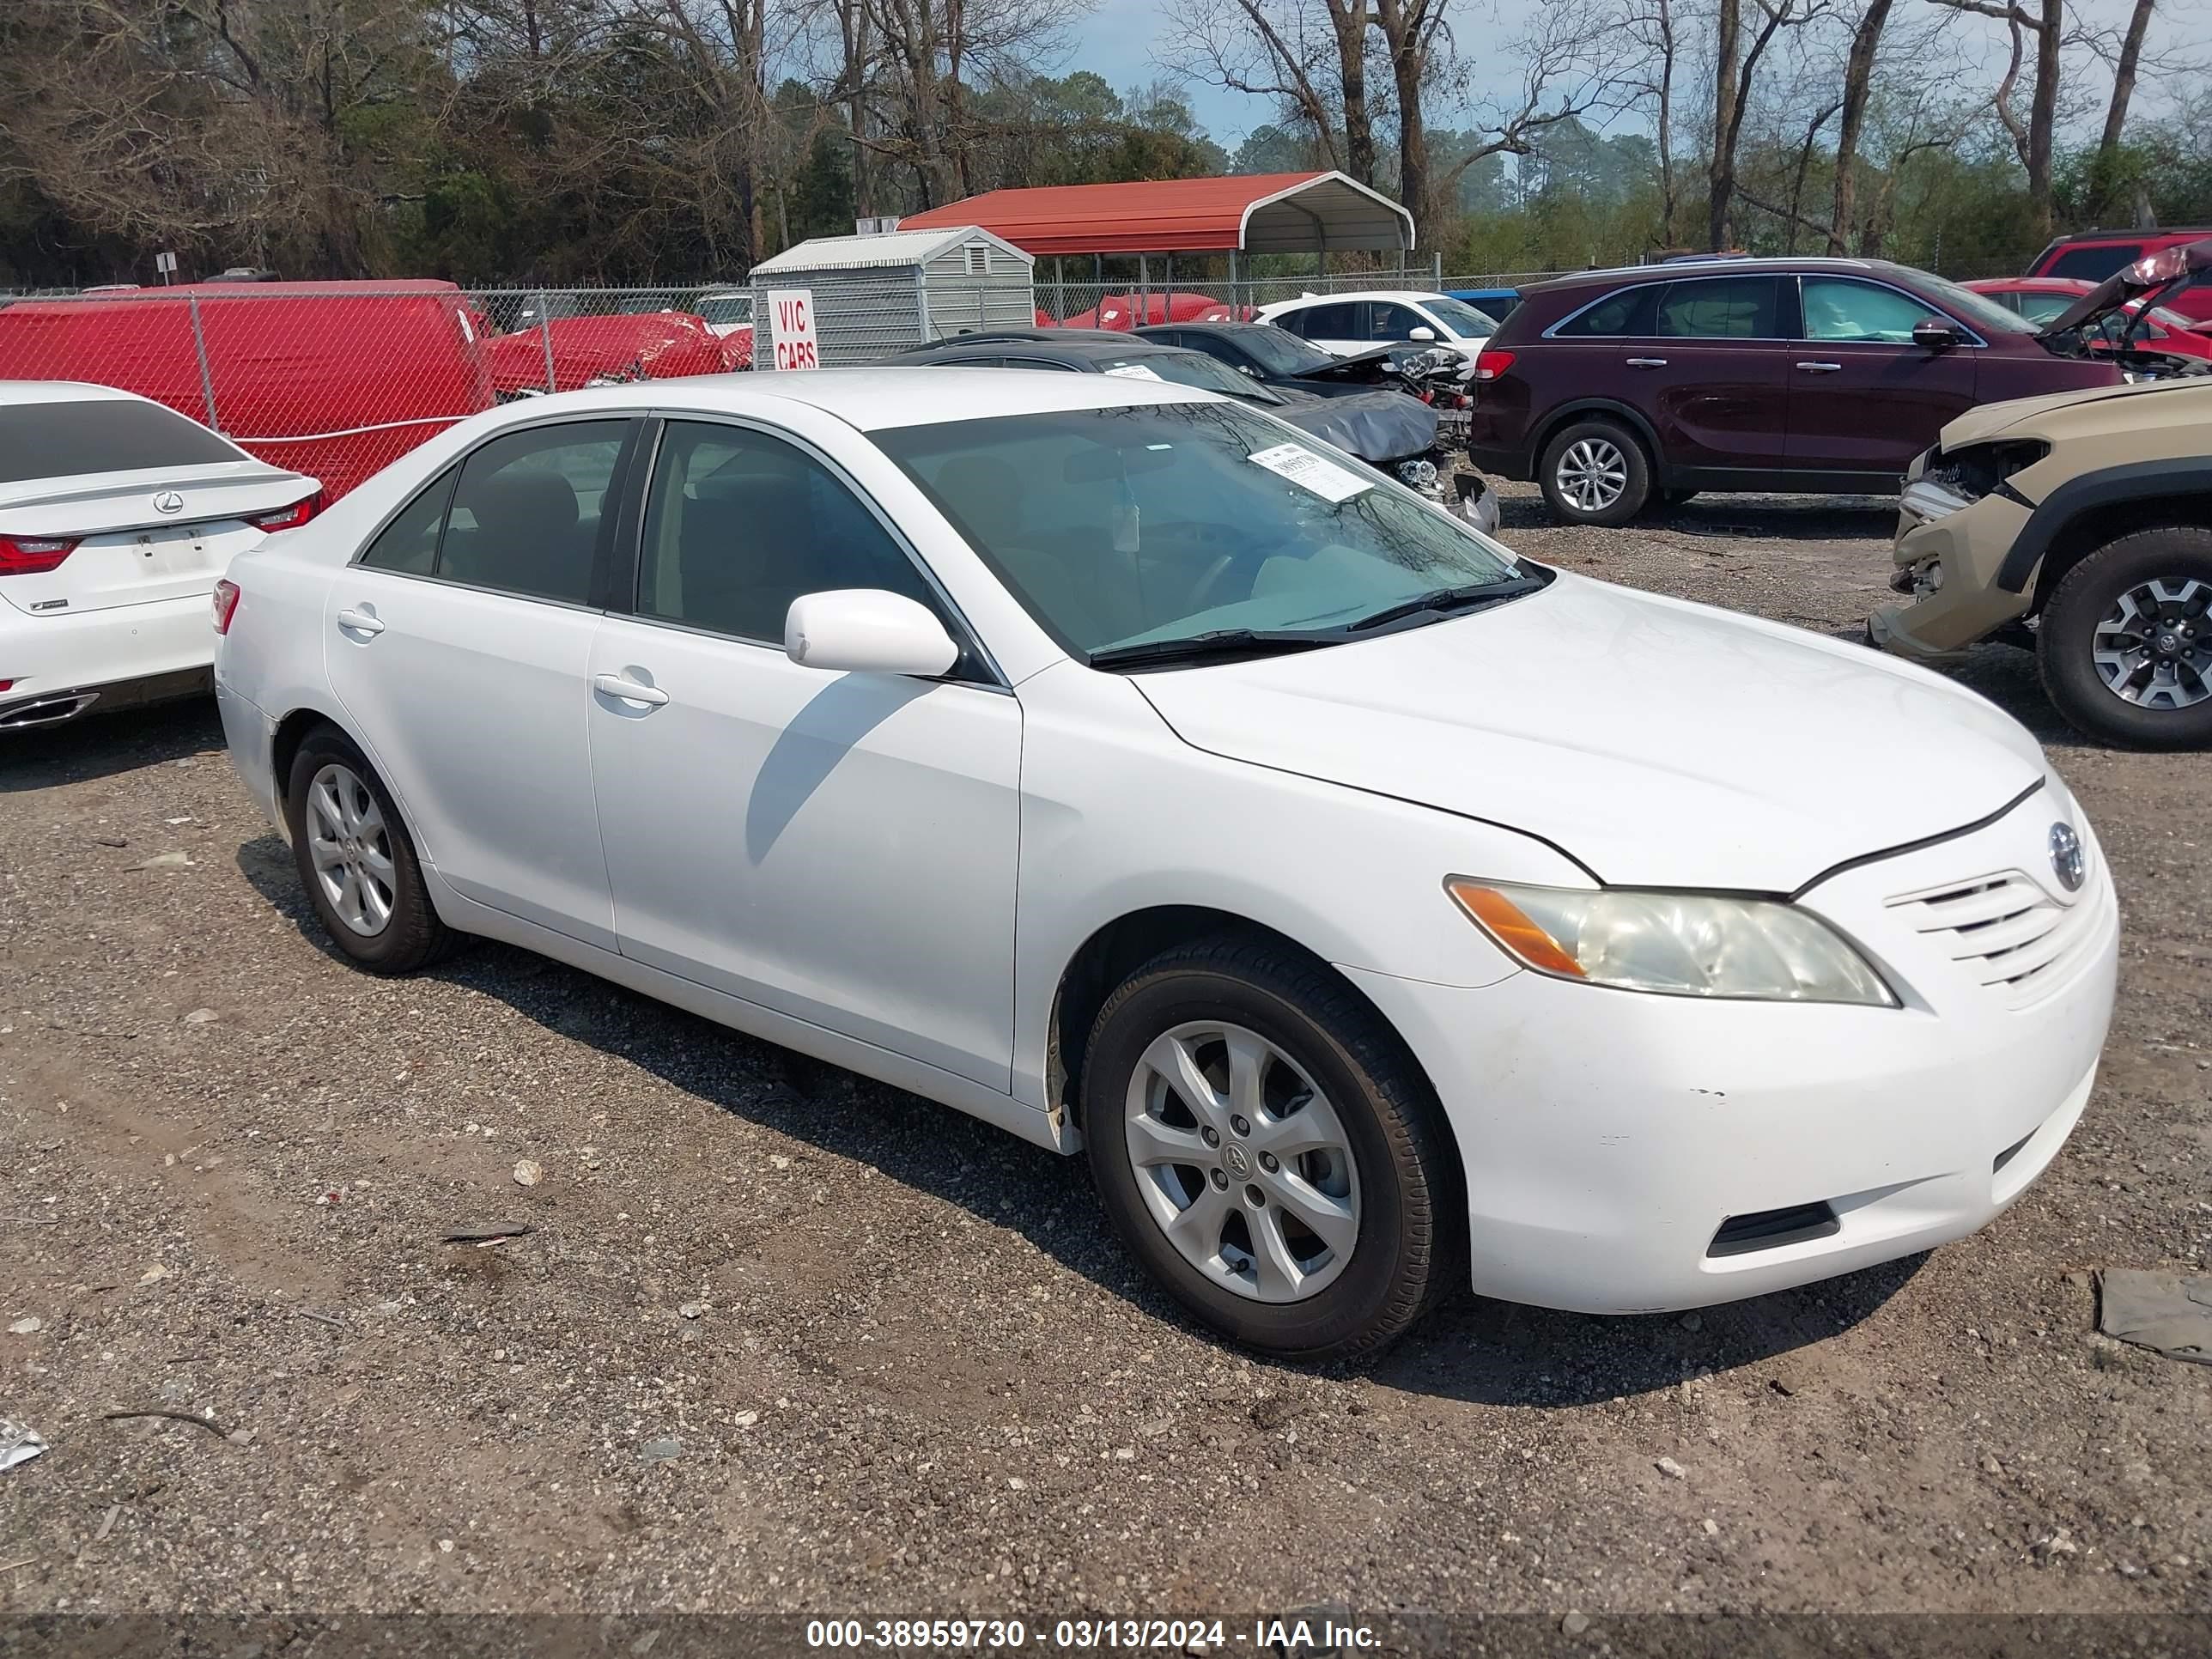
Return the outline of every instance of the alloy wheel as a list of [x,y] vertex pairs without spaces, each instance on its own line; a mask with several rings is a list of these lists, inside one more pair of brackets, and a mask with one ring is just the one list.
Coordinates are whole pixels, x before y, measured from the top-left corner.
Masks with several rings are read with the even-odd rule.
[[389,832],[376,799],[363,780],[348,766],[333,761],[316,772],[307,792],[305,823],[309,854],[319,885],[331,910],[349,930],[365,938],[380,935],[390,923],[394,906],[396,873]]
[[1560,494],[1577,509],[1591,514],[1609,509],[1621,498],[1628,482],[1628,460],[1616,444],[1601,437],[1585,437],[1572,443],[1560,457],[1554,474]]
[[1355,1249],[1360,1218],[1359,1176],[1339,1114],[1305,1071],[1278,1046],[1249,1029],[1220,1021],[1176,1025],[1151,1042],[1133,1072],[1127,1091],[1125,1133],[1138,1187],[1148,1212],[1183,1259],[1214,1283],[1241,1296],[1267,1303],[1293,1303],[1317,1294],[1340,1275]]
[[2154,709],[2190,708],[2212,695],[2212,582],[2186,578],[2177,581],[2147,580],[2124,591],[2097,626],[2093,641],[2093,659],[2098,675],[2111,693],[2130,705]]

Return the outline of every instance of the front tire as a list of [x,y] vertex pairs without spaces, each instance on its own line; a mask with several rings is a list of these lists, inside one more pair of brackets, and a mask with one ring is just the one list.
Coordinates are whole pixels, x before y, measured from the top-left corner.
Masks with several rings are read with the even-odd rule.
[[1375,1353],[1402,1334],[1441,1296],[1463,1282],[1464,1176],[1432,1091],[1395,1032],[1326,966],[1271,940],[1216,938],[1172,949],[1146,963],[1112,994],[1094,1024],[1085,1060],[1081,1103],[1093,1177],[1116,1232],[1152,1274],[1193,1316],[1230,1340],[1286,1359],[1347,1359]]
[[2086,556],[2065,574],[2043,609],[2036,633],[2041,678],[2055,705],[2071,724],[2094,739],[2130,747],[2164,749],[2202,746],[2212,742],[2212,529],[2168,526],[2126,534]]
[[333,945],[355,964],[375,974],[395,975],[411,974],[449,951],[454,937],[438,917],[429,899],[410,836],[391,795],[356,744],[333,726],[323,726],[307,734],[294,758],[288,782],[286,806],[296,867],[311,905]]
[[1620,422],[1601,418],[1571,422],[1546,444],[1539,470],[1540,488],[1554,515],[1563,523],[1614,527],[1626,524],[1644,509],[1652,494],[1651,465],[1640,440]]

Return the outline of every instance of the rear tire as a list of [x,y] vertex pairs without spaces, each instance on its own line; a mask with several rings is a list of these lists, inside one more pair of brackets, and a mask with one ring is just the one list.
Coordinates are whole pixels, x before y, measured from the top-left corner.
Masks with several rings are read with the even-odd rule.
[[458,937],[439,919],[429,898],[412,841],[392,798],[356,744],[334,726],[322,725],[306,735],[292,763],[286,795],[287,821],[302,888],[331,941],[356,965],[379,975],[404,975],[427,966],[447,952]]
[[2084,557],[2063,576],[2043,610],[2035,633],[2041,677],[2052,702],[2069,722],[2093,739],[2147,750],[2197,747],[2212,744],[2212,529],[2166,526],[2124,535]]
[[1229,1340],[1285,1359],[1349,1359],[1377,1352],[1466,1279],[1464,1173],[1432,1091],[1398,1037],[1370,1007],[1322,964],[1274,940],[1217,936],[1167,951],[1137,970],[1105,1003],[1089,1036],[1081,1087],[1085,1141],[1095,1182],[1115,1230],[1155,1279],[1197,1320]]
[[1644,509],[1652,495],[1651,463],[1639,438],[1623,424],[1607,418],[1571,421],[1547,443],[1538,471],[1540,488],[1555,517],[1562,523],[1614,527],[1628,523]]

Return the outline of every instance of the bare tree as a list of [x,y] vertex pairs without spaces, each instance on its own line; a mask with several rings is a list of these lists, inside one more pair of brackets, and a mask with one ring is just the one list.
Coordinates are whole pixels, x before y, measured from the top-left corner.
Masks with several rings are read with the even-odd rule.
[[1224,89],[1262,97],[1294,112],[1329,165],[1372,185],[1377,158],[1366,78],[1370,28],[1375,18],[1371,0],[1212,0],[1190,10],[1168,36],[1168,51],[1195,66],[1188,72]]
[[1881,39],[1893,7],[1893,0],[1869,0],[1854,27],[1845,66],[1836,149],[1827,252],[1838,256],[1847,251],[1847,240],[1856,210],[1859,145]]
[[1645,104],[1650,108],[1661,200],[1660,244],[1671,246],[1682,185],[1674,156],[1674,94],[1684,43],[1679,34],[1674,0],[1640,0],[1624,19],[1630,38],[1636,42],[1635,70],[1623,78],[1623,87],[1632,100]]
[[[2032,221],[2038,234],[2048,235],[2052,222],[2053,161],[2066,18],[2064,0],[2033,0],[2033,10],[2019,0],[1930,0],[1938,6],[1992,18],[2006,23],[2011,41],[2011,58],[1993,100],[1994,111],[2008,135],[2027,176],[2027,194]],[[2026,45],[2033,40],[2034,64],[2027,121],[2022,122],[2012,101]]]
[[1736,191],[1737,155],[1760,61],[1781,29],[1801,27],[1826,12],[1832,0],[1753,0],[1760,21],[1749,45],[1737,62],[1741,32],[1741,0],[1717,0],[1712,157],[1710,168],[1706,235],[1708,248],[1718,252],[1725,246],[1729,209]]

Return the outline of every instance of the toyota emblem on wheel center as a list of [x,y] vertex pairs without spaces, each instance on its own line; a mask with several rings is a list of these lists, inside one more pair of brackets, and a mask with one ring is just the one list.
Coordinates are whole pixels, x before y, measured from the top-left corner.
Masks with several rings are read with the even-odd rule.
[[157,492],[152,498],[152,505],[157,512],[165,514],[173,514],[181,511],[185,505],[185,501],[180,493],[172,489]]
[[1242,1146],[1232,1144],[1224,1149],[1224,1163],[1231,1174],[1239,1179],[1249,1179],[1251,1170],[1249,1156]]
[[2071,825],[2062,821],[2052,823],[2049,833],[2048,845],[2053,869],[2062,884],[2069,892],[2078,890],[2084,882],[2086,866],[2083,848],[2079,836]]

